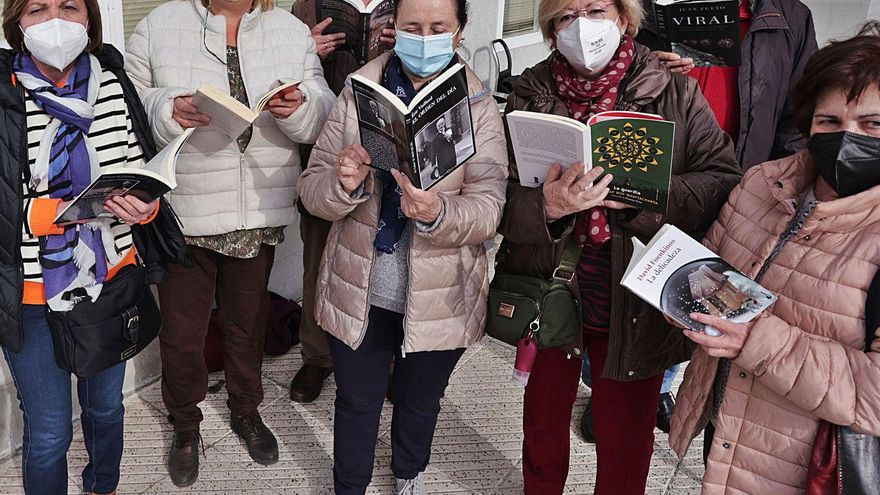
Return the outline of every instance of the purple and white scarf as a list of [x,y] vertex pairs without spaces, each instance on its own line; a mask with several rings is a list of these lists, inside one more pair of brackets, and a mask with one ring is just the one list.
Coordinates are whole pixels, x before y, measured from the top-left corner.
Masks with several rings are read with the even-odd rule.
[[[50,197],[70,201],[85,189],[100,173],[100,166],[95,149],[87,134],[94,118],[94,107],[100,87],[101,66],[94,56],[83,52],[79,57],[66,85],[58,88],[37,69],[30,55],[18,54],[13,67],[17,81],[24,87],[37,105],[52,118],[42,135],[35,162],[31,169],[30,187],[34,190],[46,182]],[[86,298],[95,301],[99,296],[108,271],[108,263],[117,264],[123,258],[116,249],[110,226],[112,219],[101,218],[86,223],[66,226],[62,234],[49,235],[42,241],[39,258],[48,307],[55,311],[67,311]]]

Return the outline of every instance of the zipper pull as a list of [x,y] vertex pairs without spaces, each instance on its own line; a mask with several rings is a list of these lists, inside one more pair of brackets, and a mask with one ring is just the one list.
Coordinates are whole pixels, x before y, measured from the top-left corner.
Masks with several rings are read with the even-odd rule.
[[401,358],[406,358],[406,355],[405,344],[402,344],[401,347]]

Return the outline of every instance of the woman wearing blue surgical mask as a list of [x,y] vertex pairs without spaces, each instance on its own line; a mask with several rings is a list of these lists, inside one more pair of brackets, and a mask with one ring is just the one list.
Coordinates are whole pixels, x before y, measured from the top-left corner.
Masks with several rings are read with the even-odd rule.
[[[152,252],[142,245],[137,224],[147,223],[160,213],[157,200],[147,204],[132,196],[116,196],[103,205],[112,217],[86,220],[71,224],[54,224],[55,214],[92,182],[101,171],[119,167],[140,167],[156,152],[144,111],[134,87],[124,71],[122,55],[111,46],[103,44],[100,12],[97,0],[11,0],[3,8],[3,32],[12,50],[0,50],[0,139],[4,144],[0,149],[0,278],[0,346],[14,382],[23,418],[22,481],[25,494],[65,495],[68,489],[67,452],[73,438],[71,388],[71,374],[57,365],[48,311],[57,316],[81,307],[100,307],[108,283],[138,283],[130,274]],[[120,462],[123,451],[123,418],[122,390],[126,365],[122,363],[75,382],[89,462],[82,472],[81,492],[114,494],[120,478]]]
[[[393,356],[394,411],[391,428],[392,466],[399,494],[425,494],[424,478],[442,397],[452,371],[465,349],[483,337],[488,281],[487,260],[483,242],[494,237],[503,206],[507,174],[506,146],[500,114],[475,73],[466,71],[477,153],[427,192],[416,188],[400,173],[375,172],[369,166],[372,158],[360,144],[356,104],[350,88],[344,89],[315,146],[310,165],[296,185],[305,206],[311,213],[333,222],[318,278],[316,318],[328,335],[337,387],[334,424],[334,486],[338,495],[363,494],[371,482],[380,415],[389,378],[388,367]],[[465,0],[398,0],[394,19],[397,33],[395,50],[369,63],[356,73],[381,84],[407,103],[433,78],[455,62],[463,62],[454,54],[468,17]]]
[[571,415],[580,377],[581,356],[588,353],[592,366],[592,404],[598,461],[595,494],[643,495],[653,450],[655,418],[664,369],[688,359],[690,348],[679,330],[671,328],[658,312],[618,284],[631,254],[633,236],[646,242],[667,222],[697,237],[710,225],[740,175],[730,138],[719,128],[694,80],[671,72],[663,60],[632,40],[644,17],[641,0],[541,0],[537,17],[545,38],[554,49],[548,59],[524,71],[509,98],[506,111],[523,110],[560,115],[584,122],[601,111],[623,110],[653,113],[675,122],[671,184],[667,212],[663,215],[605,200],[609,178],[598,180],[603,171],[599,166],[582,175],[584,164],[568,163],[553,167],[541,188],[520,187],[515,164],[511,164],[508,198],[500,230],[511,248],[504,260],[505,271],[551,277],[568,242],[582,250],[576,273],[582,307],[582,327],[577,338],[566,346],[539,350],[525,391],[523,465],[525,492],[530,495],[562,494],[568,472]]

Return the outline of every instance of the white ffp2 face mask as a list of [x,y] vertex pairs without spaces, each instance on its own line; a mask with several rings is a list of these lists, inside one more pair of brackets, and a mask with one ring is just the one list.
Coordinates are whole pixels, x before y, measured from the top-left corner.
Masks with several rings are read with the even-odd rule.
[[25,46],[35,59],[59,70],[63,70],[79,56],[88,44],[89,40],[86,27],[79,23],[65,20],[59,18],[55,18],[48,21],[31,26],[23,30]]
[[587,73],[594,73],[606,67],[613,57],[621,42],[621,34],[616,22],[610,19],[594,20],[578,17],[571,25],[558,33],[556,37],[556,48],[578,72]]

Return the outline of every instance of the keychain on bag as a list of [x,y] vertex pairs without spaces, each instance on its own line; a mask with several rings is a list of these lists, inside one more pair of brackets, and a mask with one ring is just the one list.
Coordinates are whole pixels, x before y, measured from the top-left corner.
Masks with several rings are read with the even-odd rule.
[[512,377],[514,382],[524,387],[527,385],[534,362],[538,351],[538,347],[534,338],[534,334],[531,330],[527,335],[520,339],[518,343],[514,368]]

